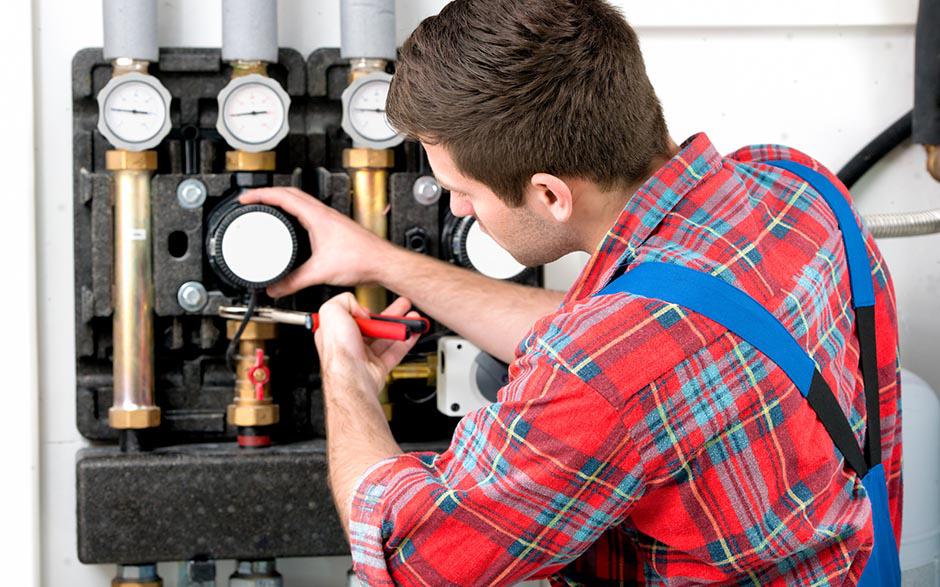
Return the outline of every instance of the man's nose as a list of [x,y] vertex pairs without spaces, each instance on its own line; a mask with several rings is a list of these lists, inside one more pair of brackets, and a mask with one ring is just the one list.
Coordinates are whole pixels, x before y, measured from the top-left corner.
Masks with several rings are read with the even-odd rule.
[[459,217],[469,216],[472,215],[473,211],[472,207],[465,197],[460,196],[456,197],[452,196],[450,199],[450,206],[451,212],[454,216]]

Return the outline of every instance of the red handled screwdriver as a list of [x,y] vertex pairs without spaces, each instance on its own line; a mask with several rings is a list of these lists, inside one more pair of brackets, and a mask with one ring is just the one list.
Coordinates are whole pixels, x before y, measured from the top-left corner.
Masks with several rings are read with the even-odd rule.
[[[374,314],[370,314],[369,318],[354,318],[363,336],[371,338],[403,341],[415,334],[425,334],[429,329],[430,325],[428,319],[421,317],[414,318],[394,317]],[[299,325],[315,332],[319,326],[319,318],[318,314],[264,307],[254,309],[253,318],[281,323]],[[219,310],[219,316],[226,318],[240,320],[244,317],[247,307],[243,306],[221,306]]]

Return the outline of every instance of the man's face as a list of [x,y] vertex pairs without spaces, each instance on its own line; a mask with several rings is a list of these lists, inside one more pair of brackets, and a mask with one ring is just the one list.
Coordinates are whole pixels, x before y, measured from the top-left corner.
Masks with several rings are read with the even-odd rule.
[[430,164],[439,183],[451,193],[450,202],[451,212],[457,217],[474,216],[483,231],[492,238],[521,264],[531,267],[554,261],[575,248],[565,236],[565,230],[541,214],[531,193],[527,193],[522,206],[510,207],[485,185],[462,174],[444,146],[422,143],[427,153]]

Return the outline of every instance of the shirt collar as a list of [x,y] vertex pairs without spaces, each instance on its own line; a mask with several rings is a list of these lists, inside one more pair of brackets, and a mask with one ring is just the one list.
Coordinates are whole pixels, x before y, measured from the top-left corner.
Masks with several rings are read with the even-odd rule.
[[635,259],[638,249],[656,229],[665,217],[687,193],[717,171],[722,165],[721,157],[705,134],[700,132],[686,140],[676,155],[649,178],[629,199],[617,220],[609,230],[567,294],[565,302],[576,301],[593,295],[611,280],[618,268],[625,267]]

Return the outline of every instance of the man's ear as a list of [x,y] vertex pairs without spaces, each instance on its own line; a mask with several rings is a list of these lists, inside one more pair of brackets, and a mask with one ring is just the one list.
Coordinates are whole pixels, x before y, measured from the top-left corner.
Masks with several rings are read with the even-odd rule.
[[531,177],[528,192],[537,213],[551,217],[555,222],[562,223],[567,222],[573,214],[573,197],[570,186],[559,177],[545,173],[536,173]]

